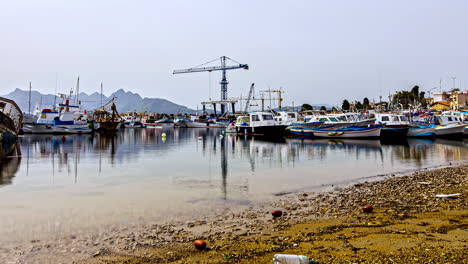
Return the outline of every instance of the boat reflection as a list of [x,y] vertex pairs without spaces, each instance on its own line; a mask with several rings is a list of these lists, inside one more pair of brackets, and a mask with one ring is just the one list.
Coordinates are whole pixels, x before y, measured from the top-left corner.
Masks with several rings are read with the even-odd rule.
[[[432,161],[444,162],[461,161],[468,157],[467,141],[443,140],[424,140],[412,139],[396,144],[388,144],[379,140],[289,138],[273,141],[252,137],[223,134],[221,129],[126,129],[122,132],[111,134],[81,135],[28,135],[19,139],[19,145],[24,156],[2,161],[0,165],[1,185],[10,184],[22,165],[28,175],[31,164],[38,166],[50,163],[52,174],[63,173],[74,176],[74,183],[80,182],[80,165],[85,166],[87,175],[100,175],[106,165],[106,175],[113,184],[123,184],[136,180],[130,176],[119,178],[120,182],[108,175],[121,172],[123,168],[131,164],[142,167],[139,173],[145,174],[148,178],[177,173],[173,178],[174,185],[183,188],[210,186],[219,190],[221,199],[248,196],[249,180],[257,173],[272,169],[292,169],[299,165],[309,166],[311,171],[317,166],[328,166],[332,172],[345,161],[364,165],[369,168],[370,164],[382,167],[397,166],[402,163],[411,164],[417,168],[430,165]],[[141,165],[149,159],[151,165]],[[94,168],[86,164],[100,164]],[[201,180],[206,174],[208,179]],[[173,166],[177,170],[166,168]]]

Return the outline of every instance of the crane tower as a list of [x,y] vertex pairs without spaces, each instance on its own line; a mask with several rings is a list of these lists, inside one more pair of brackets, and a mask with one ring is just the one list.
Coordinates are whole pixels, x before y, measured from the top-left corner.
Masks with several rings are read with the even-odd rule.
[[[222,78],[220,82],[221,88],[221,101],[227,101],[227,90],[228,82],[226,76],[226,71],[229,70],[240,69],[244,69],[248,70],[249,66],[246,64],[242,64],[231,59],[225,56],[216,59],[197,66],[192,68],[178,70],[174,70],[172,74],[192,73],[197,72],[203,72],[222,71]],[[213,66],[201,67],[211,63],[217,61],[218,60],[222,61],[220,66]],[[225,104],[221,104],[221,114],[226,113]],[[231,61],[238,64],[232,65],[226,65],[226,60]]]

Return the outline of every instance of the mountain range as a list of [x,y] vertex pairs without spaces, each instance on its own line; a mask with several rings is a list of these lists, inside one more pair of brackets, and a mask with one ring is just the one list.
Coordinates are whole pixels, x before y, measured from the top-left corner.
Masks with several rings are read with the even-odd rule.
[[[121,113],[133,111],[139,112],[160,113],[166,113],[170,114],[174,113],[193,113],[196,111],[185,106],[179,105],[165,99],[157,98],[143,98],[137,93],[127,92],[122,89],[120,89],[108,96],[102,95],[102,100],[105,104],[113,97],[117,98],[115,102],[118,111]],[[61,98],[50,94],[43,94],[37,91],[31,91],[31,112],[33,112],[35,107],[40,105],[52,107],[54,104],[55,99],[57,103],[61,103]],[[23,112],[29,112],[29,91],[22,90],[17,88],[12,92],[2,96],[15,101],[19,105]],[[101,94],[96,92],[89,95],[85,93],[80,93],[78,98],[83,108],[89,110],[95,109],[101,106]],[[74,104],[75,100],[73,96],[70,104]]]

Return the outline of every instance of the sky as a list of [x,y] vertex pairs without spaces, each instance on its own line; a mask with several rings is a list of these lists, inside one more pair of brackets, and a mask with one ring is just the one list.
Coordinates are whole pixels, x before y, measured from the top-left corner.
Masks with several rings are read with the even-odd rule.
[[454,76],[457,88],[468,89],[468,15],[468,1],[402,0],[375,1],[355,0],[254,1],[250,0],[179,1],[137,0],[0,0],[0,94],[7,94],[16,88],[27,89],[30,80],[34,89],[44,93],[54,93],[57,82],[59,92],[64,92],[75,86],[77,76],[80,76],[80,90],[87,93],[99,92],[100,82],[104,82],[104,93],[109,94],[119,89],[129,90],[145,97],[159,97],[194,108],[202,101],[220,99],[221,72],[207,72],[173,75],[172,70],[193,67],[224,55],[251,66],[249,70],[228,70],[228,97],[246,96],[251,83],[255,83],[257,91],[268,89],[284,89],[284,105],[317,104],[327,103],[340,106],[343,99],[361,100],[365,97],[378,101],[379,95],[386,97],[392,92],[409,89],[418,84],[423,91],[437,91],[441,78],[443,89],[451,89]]

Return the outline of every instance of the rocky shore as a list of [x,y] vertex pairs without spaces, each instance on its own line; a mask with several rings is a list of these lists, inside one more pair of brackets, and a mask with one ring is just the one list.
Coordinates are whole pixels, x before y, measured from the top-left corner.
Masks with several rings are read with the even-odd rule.
[[[420,171],[408,176],[392,177],[380,181],[361,183],[327,193],[303,193],[281,196],[273,203],[240,212],[227,211],[214,217],[194,220],[189,222],[168,224],[118,230],[88,239],[71,238],[56,244],[43,244],[33,241],[26,247],[0,252],[0,256],[9,256],[11,263],[270,263],[273,256],[277,253],[306,255],[322,263],[463,263],[467,251],[468,229],[468,209],[467,202],[468,164],[462,166]],[[199,251],[192,245],[195,239],[204,239],[208,244],[208,250]],[[273,218],[271,214],[271,210],[281,210],[284,216]],[[361,208],[366,205],[373,205],[374,211],[366,214]],[[461,194],[451,198],[437,198],[436,194],[449,194]]]

